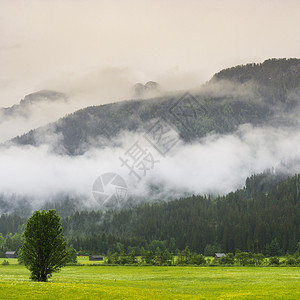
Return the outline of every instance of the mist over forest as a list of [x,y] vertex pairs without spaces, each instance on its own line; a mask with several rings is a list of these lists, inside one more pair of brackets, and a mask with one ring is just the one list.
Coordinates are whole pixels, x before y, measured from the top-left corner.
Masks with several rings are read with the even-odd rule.
[[[62,93],[51,91],[42,91],[28,95],[16,106],[1,109],[3,123],[12,122],[5,134],[8,138],[2,142],[0,159],[2,167],[0,171],[1,213],[11,213],[15,211],[30,211],[34,208],[68,203],[75,209],[102,209],[131,207],[142,203],[163,202],[190,195],[208,195],[216,197],[244,187],[247,177],[270,169],[284,179],[297,174],[300,169],[299,139],[300,135],[299,127],[300,59],[271,59],[259,64],[249,64],[222,70],[214,75],[211,80],[196,89],[185,91],[159,91],[160,95],[153,98],[136,98],[109,104],[89,106],[73,112],[75,100]],[[94,191],[95,179],[109,173],[120,176],[124,182],[124,197],[110,197],[114,192],[109,184],[102,183],[107,191]],[[138,166],[129,165],[130,151],[134,147],[144,155]],[[46,110],[51,123],[35,128],[36,116],[40,115],[41,109]],[[57,120],[56,109],[60,107],[71,112]],[[14,136],[15,128],[24,130],[23,134]],[[104,202],[105,195],[112,200]],[[27,127],[22,126],[25,119]]]

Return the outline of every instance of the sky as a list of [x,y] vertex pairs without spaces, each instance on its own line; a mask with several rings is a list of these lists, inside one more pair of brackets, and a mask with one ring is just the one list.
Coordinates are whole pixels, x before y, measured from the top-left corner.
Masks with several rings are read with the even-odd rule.
[[[8,107],[18,103],[27,95],[45,89],[66,93],[69,100],[50,104],[46,101],[32,104],[21,113],[8,116],[0,110],[0,143],[55,120],[82,107],[131,99],[133,94],[132,86],[138,82],[156,81],[161,85],[162,91],[186,90],[198,88],[220,70],[237,65],[255,62],[259,63],[269,58],[300,58],[299,12],[300,0],[246,0],[242,1],[194,0],[109,0],[0,0],[0,107]],[[120,157],[137,141],[144,140],[139,134],[120,133],[119,147],[92,148],[82,156],[69,157],[51,152],[51,144],[38,147],[20,147],[12,145],[0,149],[0,192],[9,194],[28,195],[34,194],[37,199],[47,200],[47,195],[63,192],[88,195],[92,200],[91,191],[94,182],[97,177],[108,172],[118,173],[126,179],[129,193],[133,191],[146,196],[149,184],[155,183],[164,184],[176,197],[174,189],[195,194],[216,193],[223,194],[243,186],[246,178],[252,174],[261,172],[268,168],[280,166],[284,160],[291,162],[299,162],[299,123],[296,128],[254,128],[248,124],[241,125],[234,133],[222,136],[212,133],[202,140],[189,145],[179,144],[170,155],[160,161],[154,171],[138,186],[131,184],[127,169],[120,169]],[[223,86],[214,93],[229,93]],[[299,172],[300,164],[294,166],[292,173]],[[299,121],[299,110],[293,118]]]
[[300,57],[299,13],[300,9],[300,1],[288,0],[243,1],[193,0],[153,0],[149,1],[139,0],[100,0],[96,1],[92,0],[0,0],[0,107],[10,106],[19,102],[25,95],[43,89],[51,89],[66,93],[83,107],[89,104],[98,104],[117,101],[130,97],[130,88],[137,82],[145,83],[150,80],[158,81],[165,90],[176,90],[194,88],[209,80],[214,73],[226,67],[253,62],[261,62],[268,58],[279,57]]

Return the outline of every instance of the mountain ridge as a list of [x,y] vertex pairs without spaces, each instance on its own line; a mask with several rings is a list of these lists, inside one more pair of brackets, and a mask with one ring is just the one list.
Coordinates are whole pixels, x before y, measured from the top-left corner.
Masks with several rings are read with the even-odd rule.
[[[300,59],[276,59],[268,60],[261,64],[252,64],[225,69],[215,74],[204,88],[194,92],[191,96],[201,100],[201,106],[208,113],[200,119],[192,120],[188,129],[170,113],[170,108],[176,104],[183,94],[173,94],[145,100],[126,100],[121,102],[96,106],[91,106],[77,111],[43,128],[39,128],[21,136],[15,137],[12,141],[17,144],[24,145],[38,145],[46,142],[50,135],[57,134],[62,137],[61,142],[66,153],[72,155],[82,154],[92,145],[91,140],[96,140],[102,137],[111,139],[123,130],[134,132],[138,130],[147,130],[148,124],[158,119],[168,122],[177,129],[182,140],[186,142],[190,142],[211,132],[223,134],[232,132],[241,124],[249,123],[254,125],[265,124],[272,121],[274,115],[273,125],[288,122],[283,112],[290,112],[299,104],[300,86]],[[258,76],[255,70],[260,70],[258,74],[263,74],[266,79],[271,74],[286,74],[289,69],[289,73],[288,80],[281,84],[286,88],[278,87],[277,79],[268,81],[268,86],[262,81],[257,80]],[[241,73],[246,76],[247,80],[241,78]],[[220,94],[215,94],[218,89]],[[293,82],[289,85],[286,82]]]
[[25,112],[23,111],[29,107],[29,106],[40,102],[44,102],[67,101],[67,96],[63,93],[50,90],[41,90],[36,92],[32,93],[29,94],[24,97],[24,99],[20,100],[19,104],[16,104],[10,107],[6,107],[0,108],[0,114],[1,112],[5,115],[21,114]]

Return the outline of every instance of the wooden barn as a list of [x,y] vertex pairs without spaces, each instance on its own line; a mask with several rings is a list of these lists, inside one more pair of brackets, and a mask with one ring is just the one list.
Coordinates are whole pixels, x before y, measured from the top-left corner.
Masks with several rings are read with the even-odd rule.
[[93,256],[89,256],[89,261],[103,261],[103,256],[99,255],[91,255]]
[[7,251],[5,254],[5,258],[17,258],[18,256],[16,251]]
[[215,253],[214,259],[215,257],[215,259],[219,259],[227,254],[224,253]]

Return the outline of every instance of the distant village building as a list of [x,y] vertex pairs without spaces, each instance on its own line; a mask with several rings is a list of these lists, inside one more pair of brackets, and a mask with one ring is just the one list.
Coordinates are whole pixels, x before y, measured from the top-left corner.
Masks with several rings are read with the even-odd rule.
[[89,256],[89,261],[103,261],[103,256],[99,255],[91,255],[93,256]]
[[5,254],[5,258],[17,258],[18,256],[16,251],[7,251]]
[[215,257],[215,259],[219,259],[227,254],[224,253],[215,253],[214,259]]

